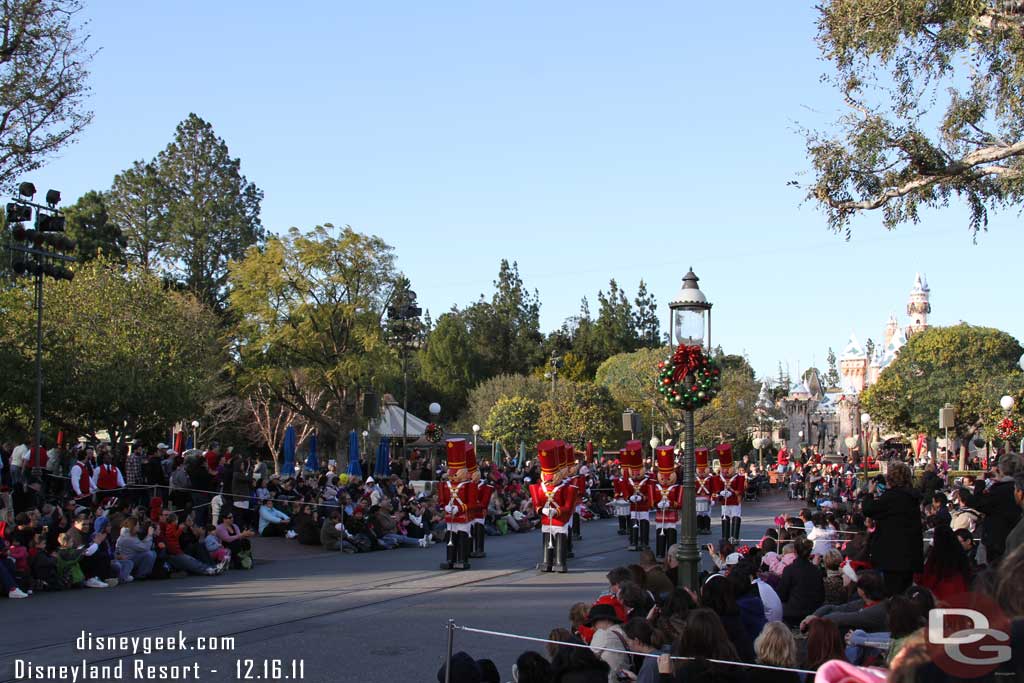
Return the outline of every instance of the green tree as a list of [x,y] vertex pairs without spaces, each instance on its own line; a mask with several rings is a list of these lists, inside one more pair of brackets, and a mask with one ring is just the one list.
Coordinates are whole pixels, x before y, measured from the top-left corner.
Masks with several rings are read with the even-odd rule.
[[499,375],[485,380],[472,389],[467,400],[467,407],[456,425],[465,432],[474,424],[484,425],[493,408],[501,398],[528,398],[538,404],[550,395],[550,383],[535,376],[522,374],[520,375]]
[[602,359],[621,353],[632,352],[641,346],[635,325],[633,309],[624,291],[619,288],[615,279],[610,279],[607,295],[602,291],[598,291],[599,311],[595,326],[595,333]]
[[92,120],[92,113],[83,108],[88,89],[88,67],[92,55],[86,48],[87,36],[82,33],[76,17],[83,7],[75,0],[4,0],[2,7],[2,37],[0,41],[0,188],[9,189],[25,174],[38,168],[50,157],[72,142]]
[[159,274],[169,267],[167,200],[161,184],[155,164],[138,161],[130,168],[115,176],[111,190],[107,193],[106,202],[110,220],[121,229],[125,240],[124,252],[128,262],[136,265],[146,272]]
[[837,358],[832,348],[830,346],[827,357],[828,370],[824,378],[826,389],[836,388],[839,387],[841,379],[837,367]]
[[419,354],[420,377],[430,389],[448,415],[457,415],[464,409],[470,391],[482,378],[482,362],[476,353],[466,322],[458,312],[450,312],[442,315],[428,336],[424,347]]
[[[98,432],[105,429],[116,443],[127,435],[143,437],[163,435],[170,424],[200,415],[224,360],[213,314],[192,296],[167,290],[157,277],[135,270],[127,270],[100,257],[77,267],[74,280],[48,283],[44,324],[44,418],[54,427],[95,438]],[[6,395],[30,406],[34,383],[29,379],[34,353],[32,286],[26,283],[0,293],[0,333],[3,347],[18,350],[22,367]]]
[[851,111],[837,121],[832,131],[807,133],[807,150],[816,175],[807,195],[825,210],[830,228],[849,232],[849,220],[859,212],[882,209],[885,227],[918,222],[920,207],[945,207],[955,195],[970,209],[970,228],[975,234],[985,227],[990,209],[1019,205],[1024,187],[1024,76],[1024,20],[1017,3],[974,0],[828,0],[819,6],[818,41],[822,55],[836,70],[826,78],[840,93]]
[[226,143],[216,135],[211,125],[193,113],[177,126],[174,140],[157,156],[156,165],[158,179],[167,202],[167,250],[172,272],[205,302],[218,309],[222,304],[226,293],[229,261],[242,258],[248,248],[262,241],[265,234],[259,216],[263,193],[240,173],[240,159],[231,157]]
[[648,348],[659,348],[662,344],[659,313],[656,299],[653,294],[648,292],[646,284],[641,278],[636,297],[634,301],[635,309],[633,316],[636,333],[641,347]]
[[956,409],[955,435],[969,440],[982,428],[998,406],[1001,395],[1019,391],[1024,384],[1017,362],[1024,350],[1011,335],[996,329],[960,324],[952,327],[933,327],[913,335],[893,362],[882,371],[877,382],[864,393],[862,401],[873,420],[893,430],[909,433],[937,433],[939,408],[950,402]]
[[359,423],[354,409],[366,390],[383,386],[398,372],[395,352],[386,345],[381,327],[396,278],[393,249],[378,237],[360,234],[348,227],[339,230],[328,224],[303,233],[294,227],[286,235],[273,237],[260,247],[250,247],[244,259],[230,264],[230,304],[236,320],[234,335],[242,385],[249,388],[260,386],[274,399],[317,427],[326,453],[337,447],[341,436]]
[[870,361],[874,358],[874,354],[876,346],[876,343],[871,338],[867,338],[865,345],[865,351]]
[[545,438],[562,439],[581,448],[587,440],[593,440],[596,445],[610,447],[618,445],[621,435],[618,423],[621,412],[619,404],[615,401],[607,387],[587,382],[566,382],[559,383],[553,400],[549,398],[541,403],[538,431]]
[[634,352],[618,354],[607,359],[598,367],[595,378],[595,384],[605,387],[616,401],[624,408],[632,408],[644,416],[650,415],[653,407],[655,424],[664,426],[674,436],[680,428],[681,412],[670,408],[657,389],[658,371],[657,364],[665,359],[670,353],[668,346],[655,349],[642,349]]
[[539,329],[540,302],[536,290],[531,294],[526,288],[519,274],[517,264],[502,259],[497,280],[494,281],[495,292],[489,302],[482,297],[463,312],[477,355],[481,360],[484,375],[528,373],[540,360],[538,353],[544,338]]
[[97,257],[102,257],[109,261],[126,264],[124,249],[126,242],[119,227],[110,219],[104,194],[96,191],[88,191],[74,204],[64,209],[67,234],[77,242],[77,256],[80,262],[91,260]]
[[500,442],[506,446],[517,445],[521,442],[532,444],[537,442],[540,409],[536,401],[522,397],[503,397],[498,400],[490,411],[484,424],[484,436],[493,442]]

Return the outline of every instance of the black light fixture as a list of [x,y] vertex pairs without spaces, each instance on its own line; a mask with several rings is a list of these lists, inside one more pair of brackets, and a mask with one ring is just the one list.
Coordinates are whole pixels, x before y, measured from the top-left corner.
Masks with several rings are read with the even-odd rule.
[[20,196],[32,198],[36,193],[36,189],[33,183],[29,182],[22,182],[19,186],[18,190]]
[[32,211],[31,207],[22,205],[17,203],[11,202],[6,205],[6,219],[8,224],[13,224],[31,220],[32,215]]
[[59,190],[49,189],[46,195],[46,202],[49,207],[54,208],[60,203],[61,199],[61,194]]

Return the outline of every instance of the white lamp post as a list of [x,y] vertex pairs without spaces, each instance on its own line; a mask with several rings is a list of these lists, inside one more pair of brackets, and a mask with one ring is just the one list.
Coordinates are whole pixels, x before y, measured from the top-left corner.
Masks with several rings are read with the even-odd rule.
[[193,429],[193,448],[198,449],[198,442],[197,431],[200,424],[198,420],[194,420],[190,423]]
[[472,426],[473,435],[473,439],[474,451],[476,451],[477,447],[477,443],[478,435],[481,429],[481,428],[477,423]]
[[1013,408],[1015,404],[1015,400],[1012,396],[1008,395],[1004,395],[1000,400],[1000,404],[1001,408],[1005,411],[1009,411]]
[[861,430],[860,428],[862,469],[864,473],[865,487],[867,482],[867,462],[868,450],[867,439],[864,432],[870,422],[870,415],[865,412],[860,415]]
[[661,445],[661,440],[656,436],[654,436],[650,439],[649,444],[652,450],[652,452],[656,449]]

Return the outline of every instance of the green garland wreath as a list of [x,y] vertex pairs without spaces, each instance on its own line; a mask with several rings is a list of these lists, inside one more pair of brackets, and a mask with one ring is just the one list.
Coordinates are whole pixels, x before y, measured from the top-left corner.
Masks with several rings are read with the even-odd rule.
[[682,344],[675,351],[672,356],[659,363],[658,390],[672,407],[688,410],[696,410],[708,404],[717,395],[721,388],[721,368],[717,362],[704,353],[703,347]]
[[441,427],[433,422],[427,425],[425,431],[425,435],[428,440],[433,443],[439,443],[443,437],[443,431]]

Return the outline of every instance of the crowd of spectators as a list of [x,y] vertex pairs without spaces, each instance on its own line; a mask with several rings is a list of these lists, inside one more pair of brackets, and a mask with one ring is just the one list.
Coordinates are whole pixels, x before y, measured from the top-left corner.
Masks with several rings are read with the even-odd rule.
[[[1004,454],[996,466],[976,481],[914,476],[904,462],[889,462],[885,475],[874,478],[844,506],[795,510],[792,516],[780,516],[758,544],[736,547],[725,541],[709,549],[716,571],[702,575],[698,592],[677,585],[676,547],[659,564],[648,550],[640,554],[638,563],[608,571],[608,591],[591,603],[568,604],[568,625],[551,630],[545,652],[530,650],[519,656],[511,675],[515,683],[612,683],[633,680],[643,683],[704,683],[846,681],[957,681],[930,652],[925,634],[929,611],[968,591],[1000,606],[1011,625],[1012,659],[994,670],[980,670],[971,680],[1024,680],[1024,554],[1024,525],[1019,522],[1024,501],[1024,464],[1018,454]],[[463,652],[452,666],[452,683],[478,683],[501,680]]]

